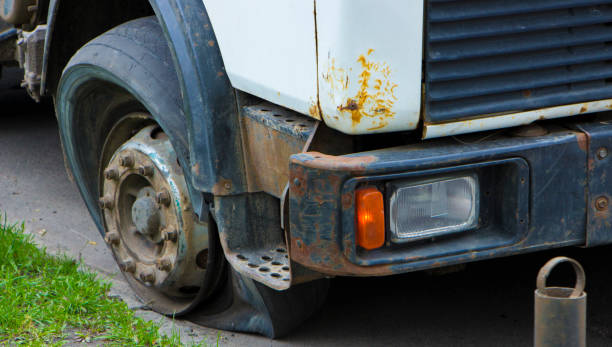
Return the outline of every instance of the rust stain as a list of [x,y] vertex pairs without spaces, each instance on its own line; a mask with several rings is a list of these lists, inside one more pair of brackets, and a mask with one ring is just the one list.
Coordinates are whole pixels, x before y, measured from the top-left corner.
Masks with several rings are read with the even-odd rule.
[[342,209],[344,210],[348,210],[353,207],[353,192],[347,192],[342,195],[341,198]]
[[584,113],[588,111],[588,109],[587,105],[583,105],[580,110],[579,113]]
[[[376,156],[366,156],[352,157],[328,155],[317,152],[306,152],[303,154],[307,154],[313,158],[305,163],[298,161],[301,165],[305,165],[312,168],[316,168],[333,171],[337,170],[342,171],[361,172],[371,163],[377,161]],[[296,162],[296,159],[292,159],[292,162]],[[336,182],[329,182],[330,185]]]
[[209,40],[208,43],[209,46],[212,47],[216,44],[215,43],[213,40]]
[[330,96],[333,100],[333,91],[343,91],[349,88],[349,77],[347,71],[344,69],[336,66],[335,59],[331,59],[327,73],[322,75],[323,79],[329,86],[331,91]]
[[314,118],[320,120],[321,120],[321,113],[317,104],[313,102],[312,102],[309,108],[309,115]]
[[587,163],[587,167],[588,171],[593,171],[593,170],[595,167],[595,163],[594,159],[590,158]]
[[579,145],[580,150],[586,153],[587,152],[588,142],[587,136],[583,133],[577,133],[576,135],[577,141],[578,147]]
[[387,124],[388,126],[388,122],[384,121],[382,121],[378,124],[379,125],[366,129],[370,131],[375,130],[381,129],[385,127]]
[[212,191],[213,195],[226,195],[230,193],[231,193],[231,180],[222,178],[213,186]]
[[527,90],[523,91],[523,95],[526,99],[527,98],[531,97],[532,93],[530,90]]
[[[391,81],[391,76],[392,70],[386,63],[374,61],[371,56],[376,50],[370,48],[365,55],[360,55],[357,60],[361,68],[361,72],[357,84],[357,90],[355,95],[346,99],[337,108],[339,112],[351,118],[353,127],[360,123],[365,117],[378,119],[378,124],[368,130],[372,130],[384,128],[388,123],[385,119],[390,118],[395,116],[395,112],[392,111],[394,103],[399,99],[395,96],[397,85]],[[350,86],[350,82],[349,75],[345,69],[337,67],[335,60],[331,58],[328,72],[322,76],[329,86],[330,93],[330,97],[333,101],[336,92],[346,92]]]
[[197,176],[198,175],[200,174],[200,167],[199,163],[195,163],[197,164],[193,165],[192,169],[192,173]]

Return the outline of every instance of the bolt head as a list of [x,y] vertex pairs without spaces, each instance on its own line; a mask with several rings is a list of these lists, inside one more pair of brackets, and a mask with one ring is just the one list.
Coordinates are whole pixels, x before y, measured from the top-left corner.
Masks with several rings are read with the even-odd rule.
[[165,229],[162,234],[165,241],[170,241],[174,242],[177,240],[178,234],[176,230],[172,229]]
[[107,180],[117,180],[119,177],[119,172],[115,169],[107,169],[106,171],[105,169],[104,175]]
[[126,167],[132,167],[134,164],[134,158],[132,155],[128,154],[129,155],[124,155],[119,158],[119,162],[121,166]]
[[120,270],[124,272],[133,273],[134,273],[136,269],[136,265],[132,259],[124,259],[119,265]]
[[231,185],[229,182],[224,184],[225,189],[229,190],[231,189]]
[[105,239],[106,243],[112,246],[117,245],[120,243],[120,237],[118,233],[114,232],[110,232],[105,235]]
[[113,207],[113,202],[112,198],[107,197],[103,197],[101,198],[100,198],[98,203],[99,203],[100,208],[105,209],[112,209]]
[[157,263],[157,268],[161,271],[169,272],[172,268],[172,261],[168,258],[167,257],[165,258],[159,259]]
[[170,195],[167,190],[163,190],[163,191],[157,193],[156,197],[157,203],[161,204],[159,205],[169,206],[170,204]]
[[600,160],[604,159],[608,156],[609,152],[608,152],[607,148],[603,147],[599,149],[598,148],[597,155]]
[[598,197],[595,203],[596,208],[601,211],[606,210],[608,207],[609,202],[607,198],[605,197]]
[[140,278],[142,282],[149,283],[153,283],[155,280],[155,273],[151,270],[147,269],[140,273],[139,278]]
[[138,170],[140,175],[147,177],[152,177],[154,173],[154,170],[152,166],[140,166]]

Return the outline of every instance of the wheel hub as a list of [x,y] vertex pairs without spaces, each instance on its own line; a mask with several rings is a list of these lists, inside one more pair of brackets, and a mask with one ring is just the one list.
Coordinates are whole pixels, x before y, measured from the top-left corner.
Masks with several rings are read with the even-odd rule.
[[138,192],[138,195],[136,200],[132,206],[132,221],[135,226],[137,231],[143,235],[153,240],[156,240],[155,236],[159,234],[160,224],[160,214],[159,207],[153,197],[155,192],[151,187],[145,187]]
[[195,295],[202,283],[207,268],[199,255],[208,253],[208,235],[206,226],[196,223],[183,173],[168,137],[154,125],[143,129],[117,149],[105,169],[100,202],[107,232],[105,237],[121,269],[134,289],[156,309],[163,312],[175,310],[181,305],[180,297],[187,300]]

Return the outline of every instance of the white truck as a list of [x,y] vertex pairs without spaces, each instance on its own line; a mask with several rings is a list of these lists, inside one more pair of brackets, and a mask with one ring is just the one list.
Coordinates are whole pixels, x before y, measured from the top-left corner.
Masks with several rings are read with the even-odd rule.
[[19,63],[24,70],[23,85],[36,100],[47,97],[54,101],[66,163],[97,226],[134,291],[155,310],[168,315],[185,315],[195,322],[219,328],[258,333],[273,337],[288,333],[323,304],[330,276],[383,276],[565,246],[588,247],[612,243],[609,167],[612,128],[608,112],[612,107],[612,0],[104,0],[0,0],[0,15],[6,23],[0,34],[0,65]]

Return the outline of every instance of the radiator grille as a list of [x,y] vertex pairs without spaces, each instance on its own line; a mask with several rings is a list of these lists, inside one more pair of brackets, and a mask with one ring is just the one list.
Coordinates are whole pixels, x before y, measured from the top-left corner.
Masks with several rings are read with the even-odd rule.
[[426,120],[433,123],[475,118],[485,115],[522,111],[557,105],[612,98],[612,0],[428,0],[425,56]]

